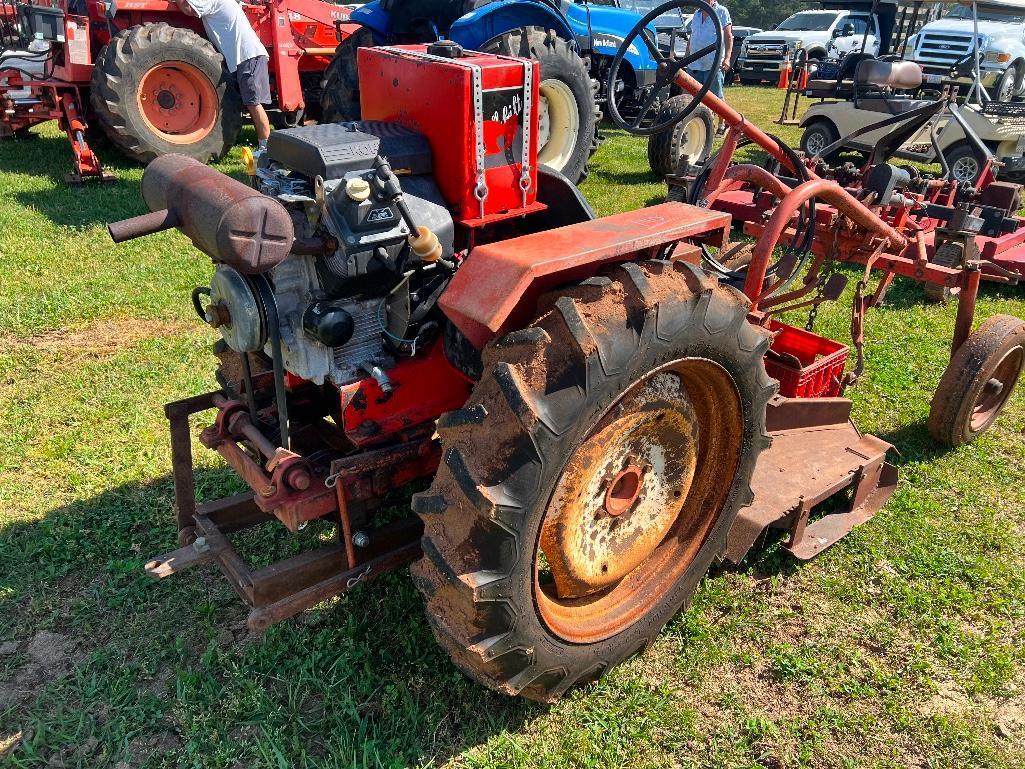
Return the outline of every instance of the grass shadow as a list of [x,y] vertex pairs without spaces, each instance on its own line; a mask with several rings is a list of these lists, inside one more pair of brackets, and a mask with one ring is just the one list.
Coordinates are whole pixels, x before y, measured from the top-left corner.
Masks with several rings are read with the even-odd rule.
[[69,185],[64,179],[73,169],[73,157],[67,140],[62,136],[48,135],[33,134],[34,138],[0,141],[0,169],[9,174],[22,174],[34,178],[25,183],[19,183],[10,193],[15,201],[44,215],[55,224],[79,229],[104,224],[124,216],[146,212],[139,190],[141,166],[134,164],[107,142],[90,143],[103,162],[105,170],[113,173],[115,178],[110,182],[87,178],[80,186]]
[[[151,482],[127,484],[53,510],[39,521],[0,528],[0,559],[6,564],[0,583],[0,641],[17,646],[16,653],[0,658],[0,721],[25,735],[8,756],[27,765],[59,761],[65,766],[173,766],[195,752],[207,756],[202,766],[277,765],[267,757],[287,755],[290,766],[350,766],[358,755],[358,765],[439,764],[547,712],[542,706],[495,693],[461,675],[436,642],[428,626],[420,595],[403,569],[272,628],[259,639],[245,637],[245,609],[217,570],[209,565],[154,583],[141,572],[147,558],[175,547],[170,477]],[[279,558],[294,553],[295,544],[281,526],[273,525],[246,545]],[[223,470],[200,470],[196,480],[202,497],[236,492],[231,474]],[[40,658],[41,638],[60,651],[60,659]]]

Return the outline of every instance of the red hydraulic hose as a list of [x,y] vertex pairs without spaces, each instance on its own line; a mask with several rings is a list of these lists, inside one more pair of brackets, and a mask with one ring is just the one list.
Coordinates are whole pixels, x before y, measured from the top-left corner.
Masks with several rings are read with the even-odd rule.
[[751,182],[770,192],[779,199],[782,199],[793,190],[763,167],[752,164],[740,164],[731,167],[725,172],[722,183],[710,194],[706,198],[708,206],[711,207],[713,203],[727,189],[729,182]]
[[903,250],[907,244],[907,239],[883,221],[869,209],[832,180],[813,179],[799,185],[783,198],[769,219],[753,251],[743,291],[756,305],[757,299],[762,290],[766,272],[772,252],[797,210],[810,198],[817,197],[832,205],[859,225],[888,240],[890,244]]

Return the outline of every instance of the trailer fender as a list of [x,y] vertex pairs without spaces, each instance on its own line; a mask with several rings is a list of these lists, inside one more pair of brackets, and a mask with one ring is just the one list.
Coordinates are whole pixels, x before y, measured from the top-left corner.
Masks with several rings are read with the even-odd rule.
[[496,2],[487,4],[457,19],[450,27],[449,37],[464,48],[470,50],[480,50],[485,43],[511,30],[526,27],[535,27],[554,30],[559,37],[576,44],[577,38],[565,17],[550,5],[539,0],[516,0],[516,2]]

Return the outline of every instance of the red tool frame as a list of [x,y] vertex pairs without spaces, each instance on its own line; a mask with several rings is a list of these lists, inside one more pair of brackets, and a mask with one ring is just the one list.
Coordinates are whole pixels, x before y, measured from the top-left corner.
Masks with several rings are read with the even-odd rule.
[[[51,120],[57,120],[67,135],[73,151],[74,171],[66,180],[75,183],[87,178],[111,178],[85,139],[90,110],[88,94],[94,63],[100,51],[117,32],[142,24],[163,21],[204,34],[201,20],[184,15],[173,0],[126,0],[117,4],[117,12],[108,20],[108,4],[102,0],[87,0],[87,16],[68,13],[68,0],[61,0],[60,6],[65,12],[65,36],[68,41],[53,59],[51,69],[41,77],[13,69],[0,69],[0,138]],[[268,0],[264,3],[243,3],[243,9],[270,54],[269,67],[273,96],[279,109],[287,113],[297,113],[307,106],[301,82],[301,73],[321,73],[330,62],[339,39],[352,33],[358,25],[346,23],[350,12],[343,7],[319,0]],[[31,100],[13,99],[10,94],[28,88],[32,93]],[[88,44],[72,48],[72,42],[84,38]]]

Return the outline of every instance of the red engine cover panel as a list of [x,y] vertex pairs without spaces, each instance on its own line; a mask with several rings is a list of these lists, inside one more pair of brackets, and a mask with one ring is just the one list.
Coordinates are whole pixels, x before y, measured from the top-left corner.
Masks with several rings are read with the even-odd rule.
[[[436,181],[457,219],[473,220],[533,206],[536,196],[539,68],[534,61],[473,52],[453,60],[428,55],[426,45],[358,49],[362,119],[396,122],[425,135],[432,149]],[[475,116],[474,71],[480,72],[481,128],[484,146],[483,171],[488,192],[482,206],[474,192],[477,185],[477,125]],[[528,69],[531,73],[529,93],[529,151],[527,159],[526,195],[521,188],[524,113],[526,113],[525,82]]]
[[415,358],[402,360],[388,372],[391,383],[391,392],[385,393],[374,379],[367,378],[339,388],[341,397],[341,424],[347,435],[356,445],[365,446],[388,440],[394,434],[436,419],[443,413],[460,408],[468,398],[473,382],[449,363],[444,354],[443,344],[439,339],[428,354]]

